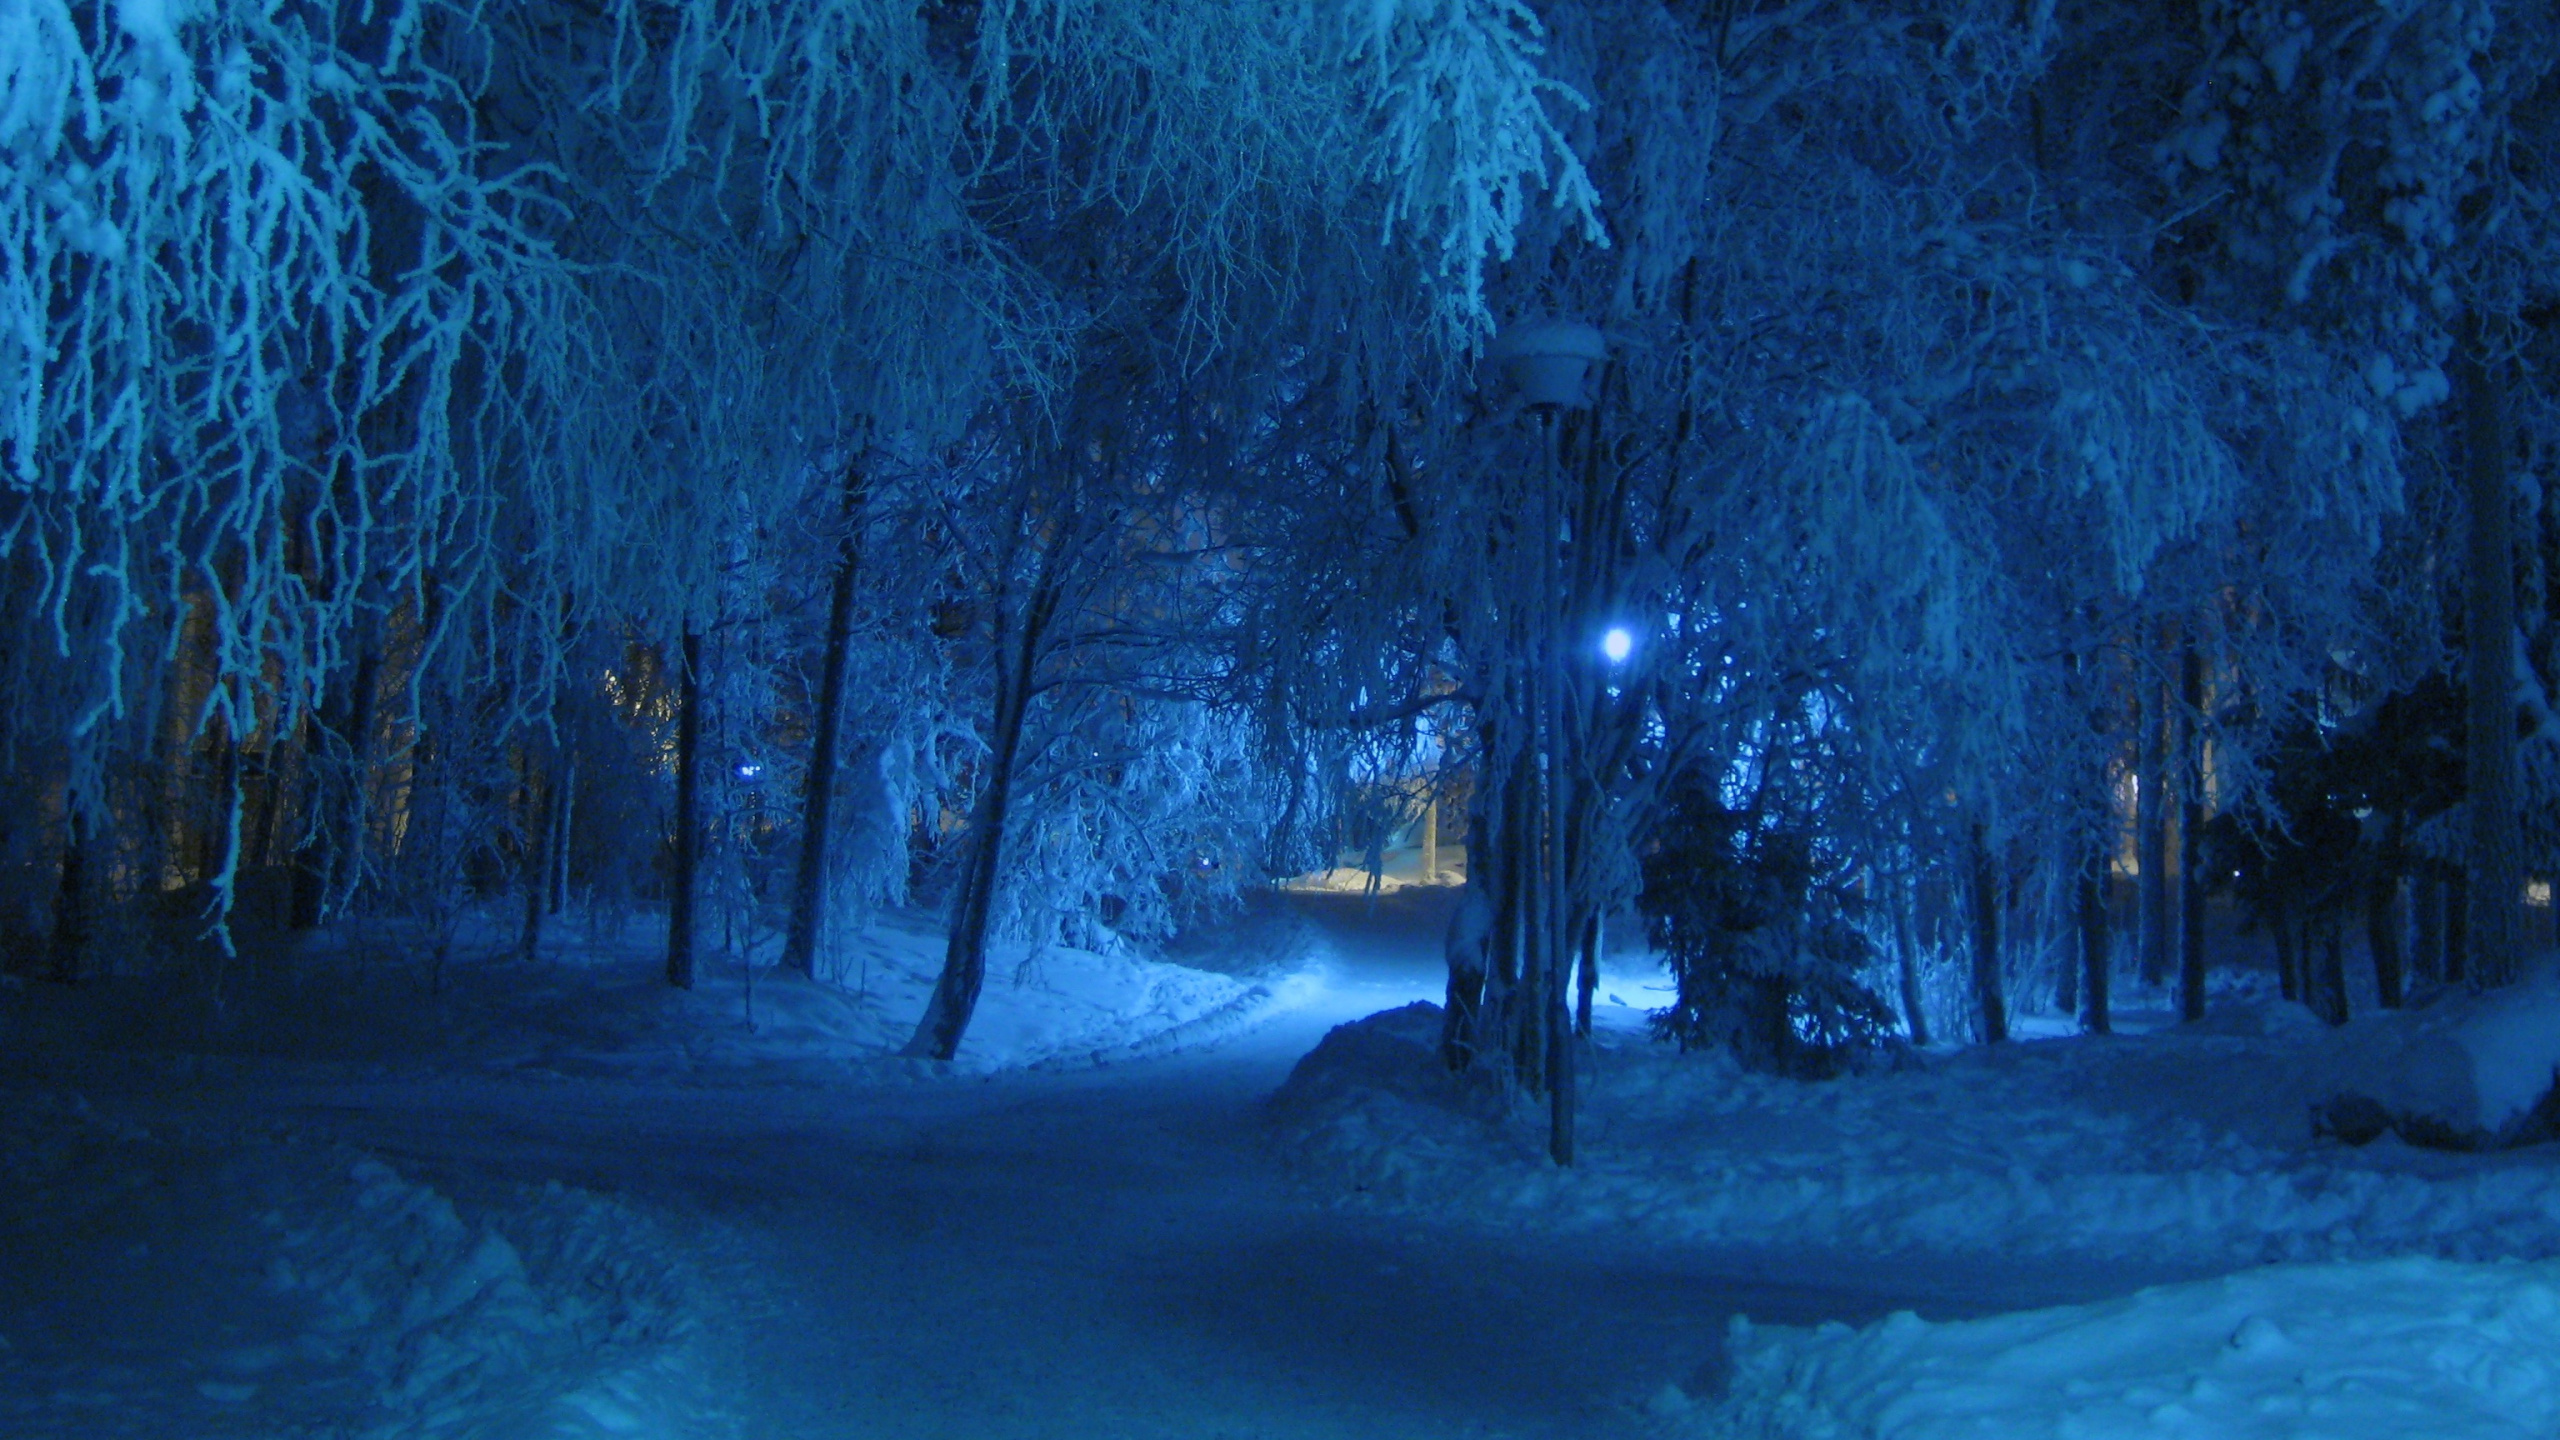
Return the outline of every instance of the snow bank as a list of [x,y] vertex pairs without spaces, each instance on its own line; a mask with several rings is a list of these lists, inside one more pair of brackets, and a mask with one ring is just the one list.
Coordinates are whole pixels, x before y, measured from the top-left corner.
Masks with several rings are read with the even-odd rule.
[[2084,1038],[1935,1054],[1901,1070],[1812,1085],[1743,1073],[1718,1054],[1681,1055],[1628,1028],[1602,1032],[1586,1055],[1578,1166],[1561,1171],[1543,1160],[1539,1115],[1450,1082],[1432,1051],[1439,1013],[1427,1004],[1372,1017],[1331,1038],[1300,1065],[1274,1103],[1281,1145],[1311,1186],[1343,1203],[1446,1215],[1452,1222],[1513,1230],[1640,1234],[1660,1241],[1876,1256],[1898,1254],[2078,1257],[2190,1270],[2286,1260],[2367,1258],[2411,1252],[2463,1259],[2560,1256],[2560,1171],[2534,1151],[2451,1156],[2388,1142],[2359,1149],[2316,1141],[2309,1121],[2333,1074],[2324,1027],[2299,1028],[2271,1011],[2153,1036]]
[[2560,1077],[2560,977],[2544,975],[2492,992],[2454,996],[2412,1013],[2368,1016],[2345,1027],[2327,1049],[2328,1080],[2339,1100],[2363,1101],[2410,1137],[2479,1148],[2550,1137],[2550,1118],[2538,1113]]
[[[589,1435],[599,1396],[630,1412],[635,1394],[683,1397],[669,1367],[687,1339],[685,1248],[629,1208],[561,1186],[503,1195],[482,1214],[362,1153],[273,1134],[117,1122],[74,1097],[14,1095],[0,1109],[0,1185],[11,1198],[0,1225],[0,1432],[14,1436],[427,1435],[494,1423],[526,1433]],[[709,1421],[701,1404],[658,1404]]]
[[[1274,993],[1271,984],[1131,955],[1108,955],[1062,946],[992,945],[981,1003],[951,1068],[898,1062],[942,965],[943,928],[919,912],[887,912],[841,940],[817,980],[773,964],[778,938],[765,935],[744,959],[717,953],[701,961],[692,990],[676,990],[663,981],[661,927],[644,920],[557,923],[539,959],[520,961],[506,944],[463,945],[441,965],[426,947],[381,931],[244,958],[210,995],[198,976],[122,976],[74,990],[32,985],[0,997],[1,1065],[38,1051],[85,1066],[160,1064],[178,1074],[281,1061],[365,1075],[470,1070],[698,1084],[902,1080],[948,1068],[974,1074],[1035,1065],[1091,1064],[1213,1038],[1259,1021]],[[62,1073],[50,1059],[37,1072]]]
[[1732,1323],[1732,1385],[1722,1402],[1693,1409],[1675,1389],[1656,1397],[1656,1414],[1685,1415],[1690,1433],[1748,1440],[1970,1440],[1974,1437],[2212,1437],[2216,1440],[2406,1440],[2523,1440],[2560,1431],[2560,1267],[2549,1263],[2480,1265],[2410,1258],[2369,1263],[2271,1267],[2214,1280],[2149,1289],[2118,1300],[1934,1325],[1905,1311],[1862,1329],[1833,1324],[1809,1331]]

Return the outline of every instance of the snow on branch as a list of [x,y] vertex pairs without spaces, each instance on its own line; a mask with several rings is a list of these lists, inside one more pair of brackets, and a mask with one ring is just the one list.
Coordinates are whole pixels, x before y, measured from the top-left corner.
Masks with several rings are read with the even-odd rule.
[[1606,245],[1598,192],[1549,108],[1587,109],[1586,98],[1538,71],[1544,29],[1521,0],[1372,0],[1353,18],[1352,59],[1365,69],[1380,140],[1372,166],[1388,187],[1387,231],[1411,225],[1437,250],[1440,277],[1453,288],[1441,300],[1441,317],[1456,333],[1480,339],[1493,328],[1483,291],[1484,265],[1510,259],[1529,196],[1545,190],[1558,210],[1578,220],[1585,241]]
[[[353,20],[324,5],[119,3],[112,28],[58,0],[20,0],[0,9],[0,151],[0,468],[12,493],[0,558],[22,561],[57,655],[89,677],[74,728],[123,709],[123,635],[140,618],[204,607],[220,672],[293,704],[314,694],[356,609],[384,606],[418,574],[485,550],[484,464],[540,465],[506,436],[540,417],[571,369],[577,299],[529,222],[544,203],[541,174],[489,166],[465,90],[425,52],[468,39],[469,12],[423,3]],[[245,691],[217,685],[215,706]]]

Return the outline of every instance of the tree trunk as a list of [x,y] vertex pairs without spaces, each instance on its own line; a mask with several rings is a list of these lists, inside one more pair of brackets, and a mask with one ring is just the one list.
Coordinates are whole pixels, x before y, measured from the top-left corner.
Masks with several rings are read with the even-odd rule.
[[546,908],[550,914],[558,914],[567,907],[569,892],[571,839],[578,768],[577,752],[573,748],[566,751],[559,765],[553,806]]
[[2369,881],[2366,901],[2369,948],[2375,971],[2378,1004],[2384,1009],[2401,1009],[2405,998],[2398,874],[2379,863]]
[[2417,977],[2427,984],[2440,984],[2446,979],[2445,954],[2446,950],[2444,890],[2440,879],[2427,868],[2421,865],[2409,876],[2415,936],[2413,967]]
[[324,919],[347,913],[367,862],[368,817],[366,794],[381,656],[370,644],[358,656],[343,714],[345,726],[336,748],[343,756],[343,771],[332,793],[328,817],[331,830],[329,885]]
[[987,775],[978,802],[942,970],[924,1016],[901,1053],[908,1058],[954,1059],[983,987],[987,930],[998,880],[1015,768],[1029,709],[1039,649],[1059,597],[1044,573],[1033,589],[1017,642],[1008,646],[1000,625],[998,636],[999,658]]
[[2081,976],[2081,1026],[2086,1033],[2101,1034],[2111,1033],[2111,918],[2109,908],[2109,860],[2103,840],[2092,846],[2082,863],[2077,880],[2076,910]]
[[558,795],[556,783],[547,783],[528,750],[525,760],[526,849],[521,869],[524,909],[519,955],[528,962],[539,955],[544,920],[549,911],[549,892]]
[[2181,706],[2178,719],[2180,777],[2182,800],[2179,819],[2180,1009],[2182,1019],[2191,1022],[2205,1018],[2208,959],[2205,936],[2207,865],[2203,844],[2205,816],[2203,801],[2203,731],[2200,720],[2205,702],[2204,669],[2201,655],[2191,635],[2181,647]]
[[2337,914],[2331,913],[2321,921],[2321,951],[2318,989],[2323,995],[2322,1016],[2334,1025],[2344,1025],[2351,1016],[2343,949],[2343,924]]
[[303,837],[295,849],[290,922],[294,930],[313,930],[342,913],[359,879],[363,860],[363,788],[380,662],[379,652],[370,647],[359,653],[348,679],[330,684],[317,713],[307,714],[303,724],[306,808]]
[[702,637],[690,629],[682,637],[678,682],[679,686],[676,794],[666,967],[667,982],[674,987],[691,989],[695,979],[696,947],[696,902],[702,841],[700,790],[702,699],[700,680]]
[[287,771],[286,746],[273,713],[267,715],[263,726],[268,738],[265,750],[256,755],[255,771],[260,781],[260,797],[253,830],[242,847],[245,867],[264,868],[271,864],[277,847],[279,832],[283,829]]
[[1598,980],[1598,967],[1603,936],[1602,917],[1595,909],[1581,924],[1580,929],[1575,1034],[1587,1038],[1592,1034],[1594,998]]
[[2515,583],[2503,382],[2489,356],[2477,316],[2466,319],[2458,346],[2463,387],[2469,539],[2465,633],[2468,689],[2466,774],[2469,868],[2466,971],[2475,987],[2502,986],[2517,977],[2520,949],[2521,837],[2517,766],[2515,678]]
[[2170,818],[2166,697],[2162,686],[2145,684],[2142,768],[2136,794],[2139,973],[2144,987],[2155,988],[2164,984],[2170,968],[2171,893],[2168,887],[2168,835]]
[[1973,952],[1973,974],[1979,1036],[1984,1043],[2001,1043],[2008,1039],[2008,1019],[2003,991],[1999,875],[1988,841],[1986,823],[1977,820],[1971,825],[1969,837],[1971,880],[1969,891]]
[[210,894],[205,913],[203,938],[211,942],[219,956],[226,961],[236,957],[236,945],[229,925],[236,903],[238,877],[243,848],[245,799],[242,738],[227,718],[221,718],[218,750],[217,813],[207,829],[209,846],[202,870]]
[[831,886],[834,806],[840,767],[842,719],[846,697],[859,561],[858,526],[862,504],[864,476],[859,459],[846,469],[839,520],[844,527],[833,577],[815,724],[808,765],[800,847],[781,965],[805,974],[814,972],[815,955],[822,938]]
[[1436,796],[1426,802],[1421,829],[1420,858],[1421,884],[1436,884],[1439,870],[1438,817],[1439,803]]
[[[1472,865],[1444,941],[1444,955],[1448,971],[1441,1049],[1444,1062],[1453,1071],[1465,1071],[1473,1062],[1478,1009],[1483,1000],[1488,966],[1488,948],[1493,938],[1493,904],[1486,890],[1491,877]],[[1481,827],[1471,826],[1471,835],[1482,835]]]
[[292,852],[288,924],[293,931],[308,931],[318,928],[324,917],[329,874],[329,763],[325,753],[325,728],[316,716],[306,711],[300,728],[303,781],[299,791],[306,797],[299,820],[303,832]]
[[1925,1047],[1932,1043],[1926,1012],[1917,934],[1911,911],[1915,900],[1906,885],[1893,900],[1893,919],[1898,956],[1897,964],[1900,994],[1907,1031],[1912,1045]]
[[2280,993],[2284,1000],[2310,1004],[2306,990],[2299,930],[2293,917],[2285,907],[2279,905],[2264,918],[2269,927],[2278,960]]
[[1486,909],[1483,977],[1465,1039],[1469,1064],[1509,1061],[1511,1033],[1509,1016],[1518,987],[1519,946],[1514,785],[1504,765],[1491,759],[1504,753],[1499,727],[1489,721],[1479,724],[1479,753],[1486,758],[1472,804],[1469,834],[1468,888],[1481,888]]
[[65,791],[64,834],[48,950],[48,979],[69,985],[81,979],[90,942],[92,889],[89,874],[89,853],[95,835],[92,823],[84,812],[79,794]]
[[2080,876],[2083,868],[2079,854],[2066,851],[2056,858],[2061,862],[2054,868],[2065,897],[2061,904],[2070,911],[2071,942],[2056,966],[2054,1008],[2058,1014],[2077,1016],[2080,1009],[2080,992],[2084,968],[2078,948],[2077,931]]
[[2457,870],[2444,880],[2444,923],[2443,978],[2446,984],[2461,984],[2467,981],[2471,952],[2469,926],[2472,916],[2469,894],[2472,887],[2468,872]]
[[1545,1041],[1550,1023],[1549,954],[1546,943],[1545,887],[1539,851],[1539,781],[1533,752],[1519,759],[1513,782],[1509,901],[1514,915],[1512,934],[1517,956],[1515,987],[1510,998],[1511,1048],[1515,1082],[1530,1095],[1544,1094],[1547,1080]]
[[994,744],[972,827],[968,858],[960,881],[943,967],[925,1015],[902,1054],[948,1061],[955,1056],[984,985],[986,939],[995,889],[1001,873],[1003,834],[1009,812],[1013,771],[1027,707],[1008,685],[999,693],[995,716]]

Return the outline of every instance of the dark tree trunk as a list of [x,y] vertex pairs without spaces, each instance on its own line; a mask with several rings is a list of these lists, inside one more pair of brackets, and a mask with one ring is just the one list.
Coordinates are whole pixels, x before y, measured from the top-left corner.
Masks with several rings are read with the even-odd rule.
[[2078,853],[2066,852],[2056,857],[2059,862],[2055,870],[2065,888],[2070,917],[2065,923],[2071,926],[2071,942],[2067,951],[2056,965],[2054,1007],[2057,1013],[2076,1016],[2080,1009],[2080,992],[2084,968],[2078,949],[2077,933],[2079,890],[2082,857]]
[[2001,947],[2001,897],[1997,866],[1988,842],[1986,825],[1978,820],[1971,825],[1969,837],[1971,881],[1969,891],[1973,952],[1973,976],[1979,1034],[1983,1043],[2001,1043],[2008,1039],[2008,1024],[2003,987]]
[[2376,979],[2378,1004],[2385,1009],[2401,1008],[2405,998],[2399,870],[2393,858],[2397,850],[2398,822],[2393,820],[2380,854],[2375,855],[2367,882],[2366,911],[2368,942]]
[[702,714],[701,671],[702,636],[690,630],[682,637],[678,681],[679,692],[676,790],[666,974],[670,986],[690,989],[695,981],[698,874],[702,842],[700,783]]
[[2077,879],[2076,909],[2081,981],[2080,1021],[2084,1032],[2095,1034],[2111,1033],[2111,930],[2108,893],[2109,863],[2103,842],[2092,846],[2083,859]]
[[2344,957],[2343,924],[2339,916],[2331,914],[2324,917],[2320,925],[2320,959],[2318,988],[2324,1000],[2319,1012],[2333,1025],[2344,1025],[2351,1016]]
[[2208,864],[2204,851],[2203,762],[2203,731],[2200,719],[2205,701],[2204,669],[2201,655],[2191,636],[2182,647],[2179,766],[2182,801],[2179,818],[2180,1016],[2190,1022],[2205,1018],[2208,960],[2205,929]]
[[2167,883],[2169,815],[2165,695],[2158,685],[2145,685],[2142,767],[2136,797],[2139,974],[2146,988],[2164,985],[2170,962],[2170,894]]
[[[1484,905],[1483,975],[1464,1037],[1468,1065],[1508,1063],[1511,1035],[1510,1013],[1518,988],[1519,947],[1514,795],[1511,777],[1501,765],[1487,760],[1470,810],[1468,887],[1474,891],[1480,884]],[[1490,757],[1502,754],[1502,736],[1497,726],[1489,722],[1479,725],[1480,754]]]
[[2518,788],[2515,683],[2515,582],[2503,384],[2476,317],[2467,319],[2457,346],[2464,394],[2464,438],[2469,526],[2466,621],[2468,862],[2467,973],[2473,984],[2487,988],[2512,982],[2519,969],[2522,847]]
[[305,716],[303,752],[307,802],[303,837],[295,850],[290,920],[293,930],[315,930],[343,909],[359,878],[362,864],[363,788],[380,662],[379,654],[369,647],[359,655],[347,680],[332,684],[317,713]]
[[2278,957],[2280,993],[2284,1000],[2310,1004],[2304,981],[2304,971],[2298,926],[2287,908],[2278,906],[2265,916]]
[[271,715],[267,724],[268,744],[253,768],[260,782],[260,797],[253,829],[243,846],[243,867],[267,867],[272,863],[283,826],[288,761],[285,744]]
[[301,728],[302,792],[306,799],[300,819],[303,833],[293,849],[288,924],[294,931],[310,931],[322,924],[329,876],[328,771],[323,727],[316,716],[306,713]]
[[547,783],[529,751],[525,759],[526,848],[521,869],[524,907],[519,955],[529,961],[539,956],[544,921],[549,911],[549,894],[558,792],[556,783]]
[[230,925],[235,906],[243,851],[245,798],[242,739],[227,720],[220,720],[215,814],[206,831],[207,848],[202,871],[210,892],[205,914],[203,938],[211,942],[218,954],[227,961],[237,953]]
[[2440,984],[2446,979],[2445,956],[2446,948],[2444,891],[2440,879],[2422,865],[2409,877],[2415,936],[2413,968],[2418,979],[2429,984]]
[[2469,930],[2472,914],[2469,896],[2472,885],[2468,872],[2457,871],[2446,879],[2444,887],[2444,922],[2443,977],[2446,984],[2461,984],[2467,981],[2472,950]]
[[330,886],[326,902],[329,916],[343,914],[351,904],[366,865],[368,816],[366,798],[381,660],[378,650],[369,646],[358,655],[344,712],[344,728],[335,747],[343,759],[343,770],[333,791],[328,820],[333,835],[329,846]]
[[1547,1086],[1546,1041],[1551,1025],[1551,948],[1548,941],[1547,889],[1538,848],[1540,834],[1538,781],[1532,756],[1524,756],[1515,783],[1516,841],[1511,848],[1515,886],[1513,898],[1519,959],[1513,1003],[1513,1054],[1516,1081],[1529,1095],[1545,1094]]
[[813,974],[817,949],[822,939],[831,883],[834,806],[840,763],[842,719],[846,696],[859,560],[858,530],[864,482],[859,459],[845,474],[840,519],[844,527],[833,577],[816,717],[808,765],[800,845],[790,914],[781,961],[786,968]]
[[81,980],[91,937],[91,888],[89,854],[94,837],[92,825],[84,813],[78,794],[66,792],[63,842],[49,939],[47,978],[66,985]]
[[967,859],[958,891],[942,969],[924,1016],[901,1054],[946,1061],[955,1057],[983,988],[987,932],[999,877],[1014,775],[1031,700],[1040,647],[1060,598],[1045,576],[1033,588],[1016,643],[1008,645],[1001,626],[997,635],[999,658],[988,767],[972,823]]
[[999,693],[994,720],[994,742],[972,828],[969,851],[956,896],[953,923],[947,937],[945,961],[927,1012],[903,1053],[912,1056],[947,1061],[954,1057],[983,988],[986,940],[995,890],[1000,877],[1004,830],[1009,814],[1012,782],[1026,707],[1007,685]]

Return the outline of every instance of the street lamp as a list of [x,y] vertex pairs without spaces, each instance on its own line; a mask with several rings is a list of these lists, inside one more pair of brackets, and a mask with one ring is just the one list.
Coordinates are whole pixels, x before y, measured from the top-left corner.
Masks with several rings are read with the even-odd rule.
[[1633,645],[1633,635],[1626,627],[1613,627],[1605,632],[1601,642],[1601,650],[1606,659],[1613,664],[1622,664],[1631,656]]
[[[1566,474],[1561,452],[1565,413],[1592,409],[1608,353],[1606,337],[1592,324],[1549,317],[1526,317],[1503,327],[1486,350],[1539,418],[1544,462],[1530,534],[1541,537],[1535,547],[1535,601],[1526,617],[1531,681],[1529,727],[1537,760],[1527,907],[1521,917],[1542,970],[1546,1069],[1550,1103],[1550,1155],[1560,1166],[1573,1163],[1575,1094],[1574,1027],[1564,999],[1569,980],[1572,857],[1568,854],[1564,788],[1573,780],[1564,750],[1568,735],[1564,711],[1565,635],[1579,631],[1563,620],[1570,605],[1559,549],[1572,541],[1562,494]],[[1624,634],[1625,652],[1632,653],[1632,634]]]
[[1542,409],[1588,409],[1594,402],[1594,383],[1607,358],[1607,341],[1600,330],[1586,323],[1546,317],[1529,317],[1504,326],[1487,348],[1487,356],[1499,364],[1530,406]]

